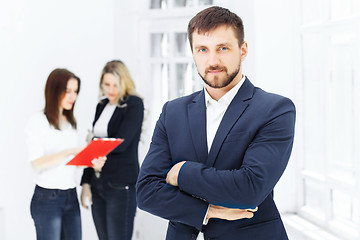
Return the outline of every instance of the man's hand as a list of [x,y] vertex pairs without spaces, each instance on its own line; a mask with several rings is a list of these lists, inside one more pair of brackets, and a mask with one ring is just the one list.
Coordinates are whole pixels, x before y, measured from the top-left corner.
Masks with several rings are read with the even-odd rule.
[[258,206],[254,209],[244,209],[228,208],[220,206],[216,206],[211,204],[210,203],[208,212],[206,218],[208,219],[213,218],[217,218],[231,221],[233,220],[237,220],[245,218],[251,218],[254,216],[254,212],[258,211]]
[[166,180],[167,183],[173,186],[178,186],[178,178],[179,172],[182,166],[186,161],[182,161],[174,165],[170,170],[167,175]]

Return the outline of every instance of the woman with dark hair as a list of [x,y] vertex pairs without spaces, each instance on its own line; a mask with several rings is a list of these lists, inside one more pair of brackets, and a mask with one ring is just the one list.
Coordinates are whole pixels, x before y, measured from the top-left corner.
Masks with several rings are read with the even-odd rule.
[[[55,69],[50,74],[47,80],[45,88],[45,107],[43,111],[38,113],[31,117],[26,127],[27,143],[29,156],[29,160],[36,173],[36,185],[31,204],[31,214],[35,224],[37,240],[62,239],[81,240],[81,225],[79,205],[76,190],[76,178],[75,174],[76,167],[65,165],[69,160],[83,148],[79,148],[78,135],[76,129],[76,121],[73,113],[74,105],[80,89],[80,79],[71,72],[65,69]],[[93,159],[94,169],[100,170],[104,163],[105,158]]]
[[99,240],[130,240],[132,236],[134,218],[137,205],[135,191],[135,185],[139,171],[138,152],[138,145],[140,138],[144,113],[144,108],[142,99],[136,95],[134,83],[126,66],[122,61],[115,60],[107,63],[103,69],[100,79],[100,101],[96,108],[95,118],[93,124],[93,134],[98,137],[122,138],[126,141],[122,143],[107,156],[107,160],[101,172],[90,168],[85,169],[81,182],[82,186],[81,202],[83,206],[87,208],[87,203],[86,199],[92,200],[92,213]]

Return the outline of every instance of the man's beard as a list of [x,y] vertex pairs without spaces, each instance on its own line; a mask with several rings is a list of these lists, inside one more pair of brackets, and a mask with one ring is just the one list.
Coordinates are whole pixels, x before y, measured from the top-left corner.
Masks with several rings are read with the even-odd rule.
[[[226,67],[212,66],[205,69],[205,76],[203,76],[198,72],[199,75],[207,85],[213,88],[223,88],[229,85],[239,73],[241,67],[241,63],[240,63],[238,68],[232,73],[229,75]],[[212,70],[210,71],[219,70],[220,70],[226,73],[226,76],[225,81],[219,82],[216,83],[216,81],[212,82],[208,81],[205,77],[206,77],[208,71]],[[216,76],[215,75],[214,80],[218,80],[219,78],[220,77]]]

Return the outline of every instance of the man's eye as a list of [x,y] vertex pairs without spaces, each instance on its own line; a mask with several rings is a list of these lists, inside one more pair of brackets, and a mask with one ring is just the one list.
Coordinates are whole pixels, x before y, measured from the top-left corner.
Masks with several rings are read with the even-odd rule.
[[205,48],[201,48],[200,50],[199,48],[199,52],[205,52],[207,50]]
[[223,51],[228,50],[228,48],[226,47],[221,47],[220,50]]

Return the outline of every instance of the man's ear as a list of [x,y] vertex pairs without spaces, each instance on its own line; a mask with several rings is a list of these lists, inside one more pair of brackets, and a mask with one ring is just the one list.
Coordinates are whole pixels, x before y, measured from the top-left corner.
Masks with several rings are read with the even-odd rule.
[[246,58],[248,50],[247,42],[245,41],[244,41],[241,46],[241,61],[242,61]]

